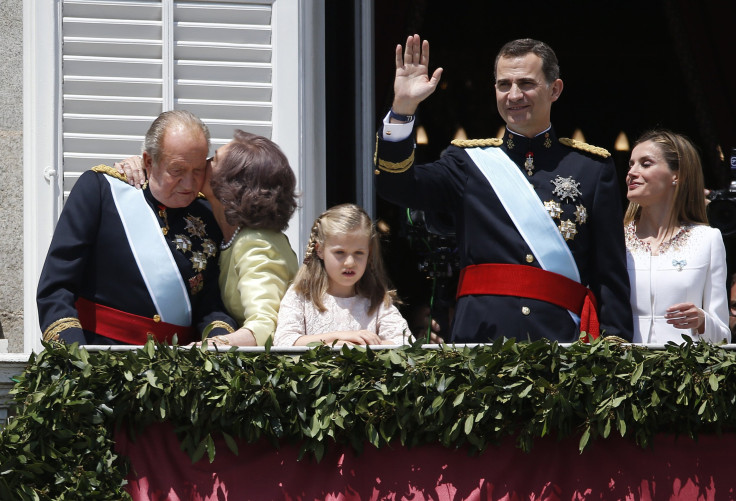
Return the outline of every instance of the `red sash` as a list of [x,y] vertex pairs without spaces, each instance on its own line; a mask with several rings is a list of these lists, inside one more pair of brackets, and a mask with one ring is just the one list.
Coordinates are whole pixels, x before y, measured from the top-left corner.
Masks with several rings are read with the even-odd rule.
[[195,340],[195,330],[189,327],[174,325],[151,318],[140,316],[98,304],[81,297],[75,303],[78,313],[78,317],[83,329],[113,339],[133,345],[143,345],[148,341],[149,337],[153,337],[161,343],[170,342],[175,333],[178,337],[178,343],[183,346]]
[[597,312],[597,302],[591,290],[579,283],[564,276],[538,268],[523,265],[505,264],[481,264],[468,266],[461,271],[458,285],[457,298],[467,295],[500,295],[521,297],[544,301],[565,308],[581,317],[580,330],[588,334],[585,341],[598,338],[600,334],[600,328]]

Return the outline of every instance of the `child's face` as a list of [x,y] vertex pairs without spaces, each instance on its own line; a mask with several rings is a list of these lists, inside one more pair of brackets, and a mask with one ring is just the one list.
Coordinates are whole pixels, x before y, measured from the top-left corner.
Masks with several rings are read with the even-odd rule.
[[318,248],[318,256],[323,260],[329,281],[328,294],[339,297],[352,297],[355,293],[355,285],[365,273],[370,251],[370,239],[364,232],[354,231],[348,233],[327,238],[323,247]]

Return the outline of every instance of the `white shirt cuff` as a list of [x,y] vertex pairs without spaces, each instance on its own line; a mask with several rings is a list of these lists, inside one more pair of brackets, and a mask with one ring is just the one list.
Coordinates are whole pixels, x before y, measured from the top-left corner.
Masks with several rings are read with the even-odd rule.
[[406,123],[390,123],[389,118],[390,112],[386,114],[383,120],[383,128],[382,139],[391,142],[399,142],[409,137],[413,130],[414,119],[413,121]]

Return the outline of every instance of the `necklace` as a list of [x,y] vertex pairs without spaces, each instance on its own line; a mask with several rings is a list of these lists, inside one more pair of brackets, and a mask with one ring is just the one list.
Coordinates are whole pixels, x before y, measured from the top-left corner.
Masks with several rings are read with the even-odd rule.
[[226,242],[221,243],[220,248],[221,250],[225,250],[229,248],[231,246],[239,232],[241,228],[242,227],[238,226],[237,227],[228,242],[224,243]]

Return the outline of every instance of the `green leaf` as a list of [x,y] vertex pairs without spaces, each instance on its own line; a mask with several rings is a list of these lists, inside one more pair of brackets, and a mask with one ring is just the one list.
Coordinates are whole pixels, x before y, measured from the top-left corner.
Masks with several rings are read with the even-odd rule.
[[636,384],[642,375],[644,367],[643,363],[638,363],[640,364],[637,364],[636,368],[633,373],[630,382],[632,386]]
[[223,437],[228,448],[233,454],[238,455],[239,451],[237,443],[230,434],[223,432],[222,433]]
[[584,431],[580,439],[579,444],[579,452],[580,450],[581,454],[587,445],[590,438],[590,426],[588,426]]
[[470,435],[473,429],[474,421],[474,416],[470,415],[466,417],[464,429],[465,435]]

